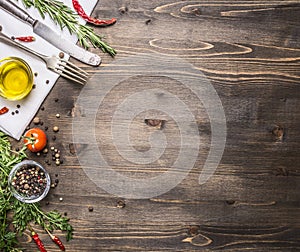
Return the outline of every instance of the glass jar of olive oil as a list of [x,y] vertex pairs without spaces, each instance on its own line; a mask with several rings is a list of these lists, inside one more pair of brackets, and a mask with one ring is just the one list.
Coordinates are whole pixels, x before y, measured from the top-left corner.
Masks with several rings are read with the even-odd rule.
[[25,61],[20,58],[16,57],[8,57],[0,60],[0,95],[5,98],[9,100],[18,100],[22,99],[28,95],[32,89],[33,85],[33,74],[31,69],[29,65]]

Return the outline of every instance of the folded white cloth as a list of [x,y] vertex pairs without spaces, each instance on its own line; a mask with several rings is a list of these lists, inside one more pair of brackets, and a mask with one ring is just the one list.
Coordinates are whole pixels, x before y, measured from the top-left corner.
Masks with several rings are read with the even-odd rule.
[[[59,76],[55,73],[47,69],[45,63],[38,58],[27,53],[20,49],[15,48],[0,41],[0,59],[11,56],[19,57],[26,61],[37,75],[34,79],[35,88],[31,92],[26,98],[19,101],[10,101],[0,96],[0,108],[5,107],[9,108],[9,112],[0,116],[0,130],[18,140],[22,135],[25,129],[37,112],[42,103],[54,85]],[[33,42],[27,43],[25,45],[45,55],[51,56],[59,54],[60,50],[53,46],[43,39],[33,33],[32,28],[28,25],[17,19],[0,8],[0,24],[2,27],[2,32],[9,36],[25,36],[32,35],[37,39]],[[43,20],[36,8],[25,9],[21,0],[17,2],[17,4],[24,9],[34,18],[40,20],[57,31],[61,32],[75,44],[78,38],[74,35],[70,35],[68,30],[61,31],[59,27],[48,16]],[[81,4],[88,15],[91,13],[97,1],[81,1]],[[63,2],[67,5],[73,8],[71,0],[64,0]],[[66,53],[64,58],[68,59],[69,57]],[[80,19],[81,24],[85,22]],[[17,113],[11,113],[17,111]]]

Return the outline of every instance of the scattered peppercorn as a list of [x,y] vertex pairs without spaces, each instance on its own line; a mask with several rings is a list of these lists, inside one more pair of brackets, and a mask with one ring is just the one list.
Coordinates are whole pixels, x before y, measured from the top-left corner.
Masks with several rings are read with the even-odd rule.
[[60,100],[57,98],[56,97],[54,101],[57,102]]
[[19,110],[15,110],[15,113],[18,114],[19,112]]
[[59,58],[64,58],[64,52],[60,52],[59,54]]
[[46,132],[48,130],[48,126],[45,126],[44,130],[45,129]]
[[52,140],[55,141],[56,140],[56,136],[52,136]]
[[88,209],[89,212],[93,212],[94,208],[91,206],[89,206]]
[[19,104],[18,103],[16,107],[19,108],[22,106]]
[[49,84],[50,81],[48,80],[46,80],[46,84]]
[[32,89],[35,89],[36,88],[36,84],[35,83],[32,87]]
[[35,71],[34,76],[37,77],[38,75],[37,71],[36,73]]
[[38,125],[40,122],[40,118],[38,117],[34,117],[33,122],[34,124]]

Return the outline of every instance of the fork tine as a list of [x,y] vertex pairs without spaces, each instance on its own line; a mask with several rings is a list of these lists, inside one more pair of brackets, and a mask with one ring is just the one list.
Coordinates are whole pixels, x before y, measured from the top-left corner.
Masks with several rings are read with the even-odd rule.
[[55,69],[54,71],[59,74],[59,75],[64,77],[68,79],[78,83],[82,85],[84,85],[86,83],[86,79],[78,78],[74,78],[68,74],[63,73],[65,72],[59,71]]
[[61,67],[56,67],[57,72],[61,73],[61,75],[64,74],[70,76],[71,78],[79,80],[81,82],[85,83],[87,80],[87,78],[82,78],[84,77],[80,76],[74,72],[68,70],[68,69]]
[[67,71],[71,73],[74,73],[75,75],[76,76],[81,77],[85,79],[89,78],[88,77],[88,75],[86,75],[83,73],[78,71],[67,65],[58,63],[58,67],[55,67],[59,70],[63,71]]
[[79,67],[69,61],[68,61],[64,59],[60,59],[61,61],[61,62],[65,63],[65,67],[66,66],[72,67],[72,69],[76,69],[77,70],[83,74],[87,76],[89,75],[88,73]]

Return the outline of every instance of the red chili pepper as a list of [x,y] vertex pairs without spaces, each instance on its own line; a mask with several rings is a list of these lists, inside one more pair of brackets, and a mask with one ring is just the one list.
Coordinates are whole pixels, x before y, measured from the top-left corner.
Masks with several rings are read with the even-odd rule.
[[7,107],[4,107],[0,109],[0,115],[7,113],[9,110]]
[[60,250],[65,251],[65,248],[61,240],[56,236],[52,234],[46,229],[47,232],[51,238],[54,243],[57,244],[60,249]]
[[33,231],[32,232],[32,237],[35,242],[36,243],[38,247],[41,252],[47,252],[47,250],[45,249],[44,245],[40,239],[38,235],[38,234]]
[[73,6],[76,11],[82,18],[88,22],[98,26],[105,26],[114,24],[117,20],[114,18],[113,18],[109,20],[102,20],[94,18],[91,17],[87,15],[82,6],[80,5],[78,0],[72,0]]
[[15,37],[15,39],[16,39],[23,42],[31,42],[35,41],[35,37],[31,36],[26,36],[24,37]]

